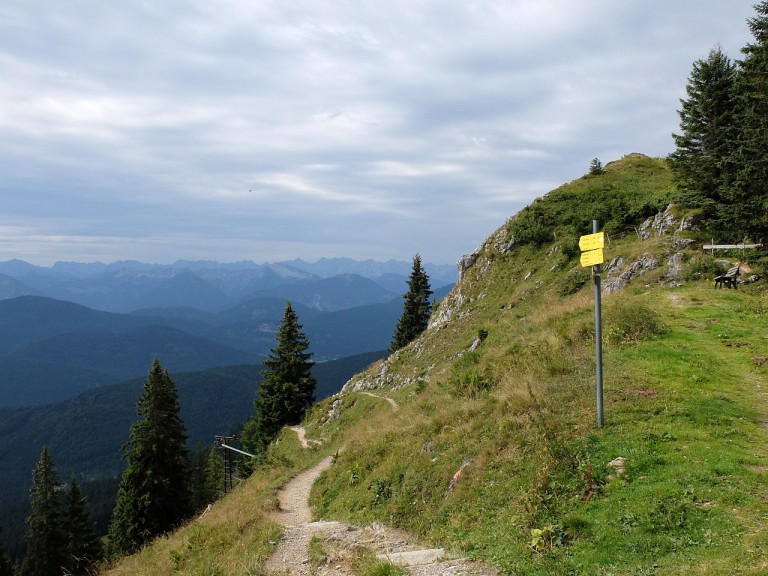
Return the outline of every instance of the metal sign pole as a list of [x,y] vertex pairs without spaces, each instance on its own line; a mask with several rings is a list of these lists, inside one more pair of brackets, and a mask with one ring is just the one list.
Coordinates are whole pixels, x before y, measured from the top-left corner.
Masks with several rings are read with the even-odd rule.
[[[597,409],[597,423],[599,427],[603,427],[604,423],[603,404],[602,335],[601,300],[601,265],[597,264],[593,266],[594,283],[595,305],[596,345],[596,387]],[[593,234],[598,233],[599,228],[599,224],[597,220],[592,220]]]

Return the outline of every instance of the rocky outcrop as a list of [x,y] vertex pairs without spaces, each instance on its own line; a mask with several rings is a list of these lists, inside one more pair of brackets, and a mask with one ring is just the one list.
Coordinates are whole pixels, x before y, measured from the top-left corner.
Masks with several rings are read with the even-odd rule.
[[[612,294],[624,288],[632,278],[659,267],[658,261],[650,253],[645,253],[641,259],[624,268],[624,259],[620,257],[615,258],[610,262],[606,268],[606,274],[609,278],[602,283],[602,291],[607,294]],[[609,277],[618,272],[618,277],[613,278]]]
[[479,254],[479,249],[475,251],[475,252],[463,255],[457,264],[457,267],[460,281],[462,280],[467,270],[473,266],[477,259]]
[[452,319],[456,312],[466,304],[468,300],[462,293],[461,286],[457,284],[451,292],[442,299],[439,305],[430,317],[428,325],[428,330],[437,328],[445,324]]
[[513,237],[507,238],[507,227],[504,226],[499,229],[473,252],[462,256],[457,265],[460,281],[469,269],[474,265],[483,251],[492,250],[502,255],[510,252],[519,245],[518,241]]
[[429,382],[429,374],[416,377],[407,377],[399,372],[391,370],[391,364],[397,353],[384,360],[376,370],[362,373],[353,378],[346,383],[342,389],[341,393],[380,389],[384,389],[395,391],[420,381]]
[[[642,239],[647,241],[652,235],[664,236],[690,230],[698,230],[701,222],[702,216],[698,214],[687,215],[679,219],[675,217],[673,209],[675,207],[670,203],[665,210],[647,219],[640,225],[639,230]],[[684,242],[686,248],[694,241],[689,239],[676,239],[675,242]]]
[[694,240],[689,238],[676,238],[673,240],[672,247],[673,249],[678,251],[688,249],[694,242]]
[[668,270],[665,276],[666,279],[670,280],[675,281],[682,275],[683,269],[684,255],[680,252],[676,252],[669,258],[667,262]]
[[676,219],[672,212],[672,205],[668,205],[664,212],[659,213],[654,216],[647,219],[640,225],[639,229],[642,240],[648,240],[654,233],[659,236],[664,236],[674,229],[676,223]]

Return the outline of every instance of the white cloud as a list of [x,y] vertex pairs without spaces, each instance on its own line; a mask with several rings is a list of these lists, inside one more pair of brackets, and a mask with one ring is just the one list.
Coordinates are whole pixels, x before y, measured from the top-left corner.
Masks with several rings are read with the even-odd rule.
[[734,59],[749,36],[745,19],[753,14],[751,1],[614,2],[550,0],[402,0],[350,3],[315,0],[311,2],[170,0],[160,3],[141,0],[108,3],[7,0],[0,8],[0,163],[5,224],[0,241],[0,259],[19,258],[35,261],[148,258],[163,261],[199,257],[223,259],[341,256],[410,258],[415,251],[438,262],[456,261],[531,199],[583,174],[595,155],[607,162],[634,151],[661,156],[671,151],[676,112],[692,63],[719,42]]

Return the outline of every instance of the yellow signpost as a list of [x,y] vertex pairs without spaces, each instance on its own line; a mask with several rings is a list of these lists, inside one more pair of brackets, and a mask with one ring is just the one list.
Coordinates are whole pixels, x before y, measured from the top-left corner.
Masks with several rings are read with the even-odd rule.
[[579,242],[579,246],[580,250],[585,251],[590,251],[598,249],[602,250],[604,246],[604,232],[595,233],[581,236]]
[[604,263],[604,254],[602,248],[587,251],[581,253],[580,262],[582,267],[587,267],[596,265]]
[[603,404],[602,341],[601,294],[601,265],[604,261],[604,232],[597,232],[599,225],[598,221],[593,220],[593,234],[581,236],[579,242],[579,247],[582,251],[580,262],[582,267],[593,266],[595,302],[596,348],[596,387],[597,409],[597,423],[600,428],[604,425]]

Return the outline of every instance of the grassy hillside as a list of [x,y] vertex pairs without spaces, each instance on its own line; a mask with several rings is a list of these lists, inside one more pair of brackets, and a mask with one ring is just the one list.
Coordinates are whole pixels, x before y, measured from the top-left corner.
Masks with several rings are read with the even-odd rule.
[[[305,422],[309,437],[323,443],[303,452],[288,434],[272,452],[270,464],[213,509],[222,516],[195,522],[114,568],[109,574],[172,574],[183,563],[182,573],[255,574],[274,543],[276,527],[264,522],[264,512],[274,505],[274,488],[288,476],[342,447],[331,469],[316,483],[312,497],[318,517],[363,523],[375,520],[404,528],[432,544],[487,561],[509,574],[764,574],[768,572],[768,396],[768,294],[762,280],[734,290],[714,290],[710,278],[720,264],[701,251],[698,240],[706,231],[678,230],[683,209],[671,210],[674,226],[643,234],[640,223],[663,209],[676,192],[664,162],[634,154],[607,165],[605,175],[586,176],[556,190],[508,221],[483,244],[456,287],[435,310],[429,330],[416,342],[357,376],[340,395],[315,406]],[[591,233],[590,219],[601,219],[608,236],[604,282],[631,276],[626,287],[604,298],[605,427],[595,424],[594,317],[591,276],[578,265],[578,235]],[[369,389],[397,400],[399,410],[362,392]],[[236,529],[252,544],[245,551],[240,540],[225,535]],[[760,274],[762,261],[752,260],[749,265]],[[722,253],[731,262],[742,255]]]

